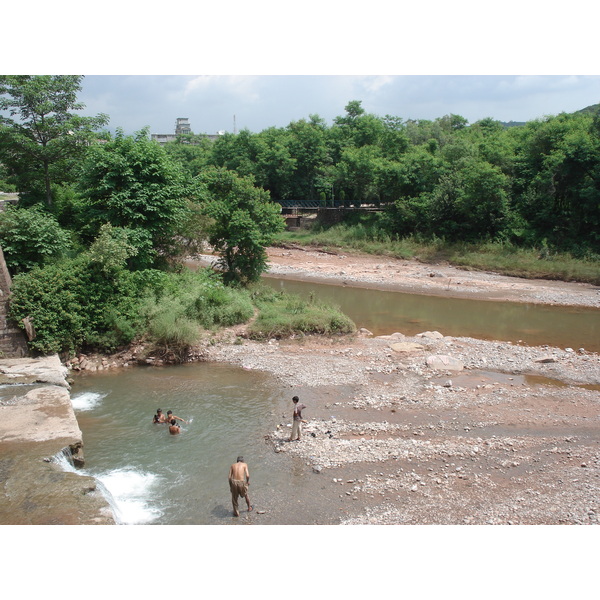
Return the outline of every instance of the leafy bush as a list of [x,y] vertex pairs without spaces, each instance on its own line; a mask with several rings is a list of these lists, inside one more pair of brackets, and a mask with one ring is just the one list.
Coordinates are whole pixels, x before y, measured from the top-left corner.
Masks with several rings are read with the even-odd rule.
[[71,246],[69,234],[61,228],[55,218],[37,206],[29,209],[22,209],[11,207],[0,213],[0,244],[3,250],[6,262],[10,270],[14,274],[31,270],[34,266],[40,266],[65,255]]
[[145,286],[144,278],[122,269],[109,278],[91,262],[88,255],[84,254],[75,259],[68,259],[43,267],[36,267],[29,272],[16,275],[13,280],[9,316],[19,323],[24,317],[30,317],[36,332],[36,337],[28,343],[32,350],[43,354],[62,353],[72,353],[86,347],[106,351],[111,351],[130,342],[143,330],[144,321],[139,309],[139,298]]

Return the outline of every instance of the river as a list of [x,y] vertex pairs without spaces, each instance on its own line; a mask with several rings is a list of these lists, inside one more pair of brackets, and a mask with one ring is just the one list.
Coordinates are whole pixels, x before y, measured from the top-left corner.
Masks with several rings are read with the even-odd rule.
[[600,310],[592,308],[558,306],[524,303],[474,300],[386,291],[347,286],[288,280],[266,277],[264,281],[276,289],[299,295],[308,299],[312,293],[316,298],[335,304],[359,326],[368,329],[375,335],[382,335],[398,332],[411,335],[426,331],[439,331],[445,335],[456,337],[471,337],[479,339],[519,342],[534,346],[546,345],[600,352]]
[[[83,435],[86,462],[83,473],[94,476],[108,492],[118,524],[234,524],[256,522],[263,524],[331,523],[328,497],[319,502],[321,484],[303,464],[287,456],[275,454],[263,438],[278,423],[288,423],[292,395],[266,375],[220,364],[198,363],[164,368],[142,367],[113,372],[75,375],[71,393],[73,406]],[[251,474],[250,497],[255,510],[248,514],[242,501],[240,519],[233,518],[227,478],[229,468],[239,455],[244,456]],[[186,421],[179,435],[170,435],[166,425],[152,424],[152,418],[157,409],[169,410]],[[295,506],[296,487],[313,490],[313,506]]]
[[[288,426],[292,392],[264,374],[219,364],[199,363],[181,366],[133,368],[110,372],[75,375],[71,398],[84,439],[86,464],[84,472],[95,477],[108,491],[119,524],[330,524],[338,521],[331,511],[333,492],[298,459],[274,453],[263,437],[279,425]],[[546,344],[600,351],[600,311],[596,310],[442,298],[268,278],[266,282],[278,289],[335,302],[359,325],[378,335],[399,331],[409,335],[428,330],[438,330],[447,335],[507,340],[535,345]],[[250,513],[242,511],[240,519],[233,518],[227,481],[228,469],[239,454],[244,456],[251,473],[250,497],[255,509]],[[180,436],[170,436],[165,425],[154,425],[151,418],[159,407],[185,419]],[[310,506],[295,499],[301,489],[303,498],[311,497]]]

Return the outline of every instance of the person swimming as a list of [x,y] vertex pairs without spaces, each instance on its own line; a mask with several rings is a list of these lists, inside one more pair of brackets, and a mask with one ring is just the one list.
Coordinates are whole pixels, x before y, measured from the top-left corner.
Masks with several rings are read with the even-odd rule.
[[173,419],[181,421],[185,423],[187,423],[185,420],[173,414],[171,410],[168,410],[167,413],[167,422],[171,422]]
[[162,414],[162,409],[158,408],[156,413],[153,418],[153,423],[158,424],[166,423],[167,419],[163,413]]

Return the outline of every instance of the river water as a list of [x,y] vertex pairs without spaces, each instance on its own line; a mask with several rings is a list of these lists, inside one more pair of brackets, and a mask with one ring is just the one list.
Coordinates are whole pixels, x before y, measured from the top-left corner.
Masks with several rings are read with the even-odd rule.
[[[94,476],[107,491],[117,520],[120,524],[225,524],[258,522],[262,524],[311,523],[329,524],[328,501],[324,498],[322,508],[295,506],[296,488],[314,489],[314,498],[319,499],[320,481],[308,466],[286,455],[274,453],[263,438],[279,423],[290,422],[292,393],[263,374],[218,364],[198,363],[164,368],[139,367],[113,372],[75,375],[71,393],[73,406],[84,440],[85,468],[82,472]],[[233,518],[227,478],[229,468],[239,455],[243,455],[250,469],[250,498],[255,510],[247,513],[245,502],[240,501],[241,518]],[[157,408],[169,410],[186,421],[179,435],[170,435],[167,426],[151,423]]]
[[[200,363],[169,367],[143,367],[75,376],[71,394],[74,408],[83,436],[86,465],[84,472],[95,477],[107,491],[119,524],[328,524],[338,522],[330,507],[336,504],[321,475],[315,475],[307,464],[284,454],[275,454],[263,438],[279,424],[286,426],[290,422],[291,396],[297,394],[266,375],[220,364]],[[435,329],[446,335],[474,337],[600,351],[600,311],[452,299],[274,279],[265,280],[278,289],[329,300],[339,305],[360,327],[365,327],[377,335],[399,331],[408,335]],[[228,470],[239,454],[244,456],[251,473],[250,497],[255,509],[249,513],[242,510],[240,518],[233,518],[227,479]],[[152,424],[152,417],[159,407],[185,419],[180,436],[170,435],[166,426]],[[310,506],[297,499],[311,497]]]
[[547,345],[559,347],[583,348],[589,351],[600,352],[600,310],[595,308],[551,306],[523,303],[488,301],[440,297],[326,284],[279,279],[267,277],[264,282],[279,290],[297,294],[305,298],[311,295],[339,306],[358,326],[368,329],[375,335],[382,335],[398,332],[411,335],[426,331],[438,331],[448,336],[517,342],[522,342],[528,345]]

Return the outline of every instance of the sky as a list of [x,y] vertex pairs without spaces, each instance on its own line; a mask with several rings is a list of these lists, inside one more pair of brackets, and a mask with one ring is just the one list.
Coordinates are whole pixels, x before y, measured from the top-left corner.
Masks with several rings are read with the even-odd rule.
[[269,127],[285,127],[290,123],[317,114],[330,126],[335,117],[344,115],[347,103],[352,100],[360,100],[365,111],[379,116],[392,115],[404,119],[435,119],[451,113],[462,116],[472,123],[487,116],[502,121],[525,121],[565,112],[572,112],[600,102],[600,76],[552,75],[370,75],[363,76],[342,75],[90,75],[84,77],[79,98],[87,106],[83,114],[107,113],[110,118],[108,129],[122,128],[127,135],[148,126],[151,133],[173,133],[177,117],[188,117],[193,132],[213,134],[219,131],[233,132],[246,128],[256,133]]

